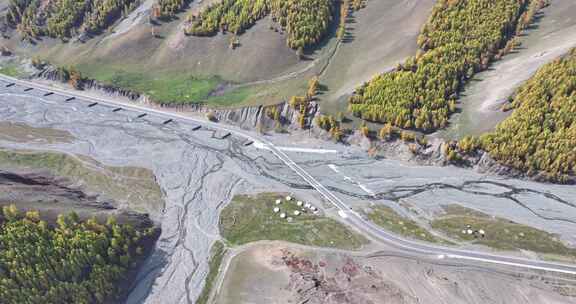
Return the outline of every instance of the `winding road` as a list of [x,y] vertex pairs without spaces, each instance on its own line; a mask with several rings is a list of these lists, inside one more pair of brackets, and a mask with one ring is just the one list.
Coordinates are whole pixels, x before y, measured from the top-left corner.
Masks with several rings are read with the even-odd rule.
[[267,149],[325,198],[330,203],[337,208],[339,214],[343,221],[353,226],[359,230],[386,244],[407,252],[427,255],[442,259],[449,259],[496,264],[526,269],[545,271],[558,274],[576,275],[576,265],[573,265],[492,254],[476,251],[455,249],[418,242],[402,238],[386,231],[365,219],[351,208],[336,195],[295,162],[285,153],[271,142],[260,136],[249,134],[237,128],[187,116],[176,113],[159,110],[134,104],[128,104],[102,98],[89,96],[76,91],[67,90],[29,81],[16,79],[5,75],[0,75],[1,86],[22,86],[24,92],[29,92],[31,88],[62,96],[69,102],[85,102],[87,106],[94,106],[98,104],[140,112],[164,118],[168,120],[177,120],[232,133],[247,140],[253,141],[255,145]]

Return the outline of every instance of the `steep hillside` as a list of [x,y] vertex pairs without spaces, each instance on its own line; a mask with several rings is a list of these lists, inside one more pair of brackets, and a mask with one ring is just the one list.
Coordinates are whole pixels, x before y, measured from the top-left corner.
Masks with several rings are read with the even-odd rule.
[[47,36],[67,40],[73,36],[77,36],[81,39],[85,39],[86,36],[99,34],[123,15],[126,15],[135,8],[137,4],[137,0],[98,0],[92,1],[58,0],[49,1],[29,0],[10,0],[7,13],[5,17],[5,22],[8,26],[16,28],[17,32],[21,35],[22,39],[33,41],[43,36]]
[[[253,25],[257,21],[268,15],[272,15],[272,19],[277,22],[281,31],[287,31],[287,45],[303,54],[304,47],[310,47],[318,43],[326,34],[334,19],[336,8],[340,3],[332,0],[290,0],[286,1],[278,0],[245,0],[241,1],[233,0],[225,0],[217,4],[209,7],[197,16],[193,14],[190,18],[190,24],[186,29],[187,33],[198,36],[210,36],[216,34],[219,30],[223,33],[230,32],[237,36]],[[237,47],[240,43],[234,35],[231,39],[231,47]],[[278,31],[278,27],[270,26],[273,30]],[[342,5],[349,6],[348,2],[343,2]]]
[[[355,85],[368,79],[376,72],[394,64],[415,50],[414,38],[434,0],[417,0],[349,1],[350,8],[344,26],[340,27],[342,11],[337,6],[331,5],[331,23],[320,22],[321,31],[313,37],[322,37],[314,47],[304,51],[304,58],[299,58],[298,48],[292,49],[287,43],[290,33],[294,33],[290,21],[280,16],[291,16],[277,10],[254,19],[250,18],[250,27],[235,35],[229,31],[222,33],[221,29],[207,37],[184,33],[213,7],[218,7],[219,0],[194,1],[183,4],[182,10],[166,17],[160,3],[151,0],[140,2],[139,6],[124,18],[119,18],[103,32],[81,42],[73,38],[64,44],[58,37],[42,36],[33,44],[22,38],[21,33],[13,28],[5,33],[9,38],[1,43],[18,54],[30,57],[35,56],[61,66],[74,65],[87,77],[137,90],[143,87],[158,87],[171,93],[155,92],[159,96],[178,95],[179,103],[204,102],[222,106],[275,103],[286,99],[298,92],[305,92],[307,80],[318,74],[331,77],[335,85],[328,88],[330,92],[338,89],[337,80],[346,78]],[[389,31],[390,20],[396,20],[398,16],[415,17],[410,26],[398,31]],[[356,66],[357,61],[362,75],[343,75],[340,71],[340,66]],[[374,63],[374,53],[379,58],[385,54],[394,54],[394,59]],[[357,10],[362,2],[370,8]],[[309,14],[313,20],[325,20],[316,18],[318,14]],[[371,63],[369,69],[363,69],[368,59]],[[71,30],[71,34],[78,33],[79,28]],[[239,44],[230,49],[231,42]],[[313,4],[333,3],[320,1]],[[347,55],[353,50],[355,57]],[[160,100],[167,103],[174,100]],[[340,36],[342,43],[337,42]]]
[[568,52],[571,48],[576,47],[576,18],[572,18],[576,12],[576,2],[557,0],[552,2],[549,6],[541,10],[528,30],[518,40],[521,46],[492,65],[490,69],[477,74],[467,85],[457,104],[458,111],[450,119],[449,127],[441,131],[437,135],[445,138],[458,140],[467,135],[479,136],[483,133],[492,131],[498,123],[505,119],[512,112],[502,112],[501,108],[511,94],[526,81],[543,65],[555,59]]
[[346,98],[357,87],[381,73],[394,68],[397,64],[417,51],[417,37],[436,0],[407,0],[405,1],[369,1],[367,9],[359,10],[346,26],[349,37],[341,44],[330,63],[320,77],[321,83],[327,86],[328,90],[324,95],[320,96],[323,111],[329,114],[335,114],[346,111],[348,104]]
[[475,73],[487,69],[490,62],[504,55],[514,48],[515,42],[512,38],[528,26],[534,15],[546,2],[538,0],[501,0],[497,1],[479,0],[470,1],[458,0],[454,1],[440,0],[435,6],[418,39],[419,50],[415,57],[411,57],[397,67],[395,71],[378,76],[356,90],[356,94],[350,98],[350,111],[366,120],[390,123],[400,128],[430,131],[445,127],[448,122],[449,115],[455,111],[455,102],[464,85]]
[[[511,103],[507,105],[507,109],[513,109],[512,115],[497,126],[496,130],[481,137],[478,145],[488,152],[495,159],[505,164],[523,171],[531,175],[542,174],[548,179],[563,182],[567,182],[576,175],[576,49],[573,49],[569,54],[544,66],[510,98]],[[466,140],[460,144],[465,151],[473,148],[474,142]]]

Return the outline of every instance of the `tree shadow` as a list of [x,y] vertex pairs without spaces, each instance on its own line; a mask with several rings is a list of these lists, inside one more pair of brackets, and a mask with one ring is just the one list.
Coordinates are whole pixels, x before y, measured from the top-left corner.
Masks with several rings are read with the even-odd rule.
[[355,28],[353,27],[346,27],[344,36],[342,37],[341,42],[344,43],[350,43],[354,41],[355,39],[355,35],[352,33]]
[[[160,276],[165,268],[168,264],[169,258],[170,255],[164,250],[157,247],[157,244],[156,247],[146,259],[139,268],[135,279],[129,287],[126,296],[125,303],[142,303],[149,296],[153,286],[156,284],[155,279]],[[135,294],[136,291],[141,292],[141,294]],[[162,242],[159,238],[156,242]],[[129,298],[132,301],[128,301]]]

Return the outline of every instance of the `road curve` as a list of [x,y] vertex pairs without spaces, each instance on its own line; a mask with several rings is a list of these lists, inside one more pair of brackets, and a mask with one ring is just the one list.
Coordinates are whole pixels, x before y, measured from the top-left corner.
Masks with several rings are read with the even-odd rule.
[[83,100],[91,104],[95,102],[114,107],[118,107],[153,114],[168,119],[176,119],[230,132],[251,141],[257,142],[268,149],[280,160],[323,196],[329,202],[338,209],[338,213],[345,222],[370,235],[380,241],[401,250],[446,259],[454,259],[495,264],[562,274],[576,275],[576,265],[551,262],[507,256],[491,254],[483,252],[467,250],[462,250],[409,240],[388,232],[367,220],[348,206],[342,200],[329,190],[272,143],[261,137],[248,134],[237,128],[187,116],[176,113],[163,111],[139,105],[122,103],[102,98],[89,96],[76,91],[55,88],[30,81],[17,79],[0,74],[0,80],[8,84],[13,83],[17,85],[38,89],[57,94],[69,98],[73,97],[78,100]]

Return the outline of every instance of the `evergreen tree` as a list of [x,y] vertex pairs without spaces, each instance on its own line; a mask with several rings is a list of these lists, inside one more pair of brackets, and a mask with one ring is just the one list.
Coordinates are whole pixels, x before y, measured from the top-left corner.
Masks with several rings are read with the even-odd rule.
[[115,299],[121,292],[118,288],[130,268],[134,266],[137,260],[143,258],[145,241],[156,236],[155,230],[139,231],[125,224],[100,225],[94,218],[82,223],[77,214],[59,215],[56,228],[46,223],[37,211],[28,211],[23,215],[12,205],[3,208],[0,218],[0,303],[12,304],[21,303],[107,303]]
[[526,11],[536,11],[543,5],[541,0],[438,0],[418,39],[419,50],[416,56],[408,58],[403,64],[399,64],[395,71],[379,75],[356,90],[355,94],[349,99],[349,111],[365,120],[392,124],[397,127],[407,129],[415,128],[424,131],[432,131],[447,125],[449,115],[456,110],[455,102],[464,85],[474,74],[487,68],[489,64],[514,37],[518,28],[530,22],[532,14],[524,18]]

